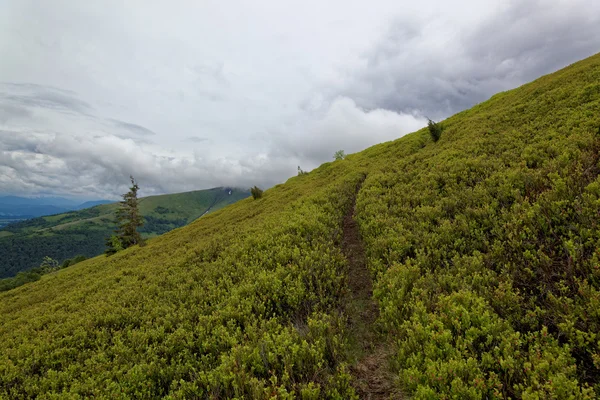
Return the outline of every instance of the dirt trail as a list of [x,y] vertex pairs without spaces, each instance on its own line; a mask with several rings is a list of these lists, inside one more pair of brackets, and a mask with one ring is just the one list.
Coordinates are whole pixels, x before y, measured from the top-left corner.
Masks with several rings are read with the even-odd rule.
[[359,234],[358,226],[354,218],[355,204],[355,198],[352,206],[344,218],[343,231],[342,250],[349,263],[348,290],[344,303],[345,312],[348,316],[350,341],[356,361],[351,368],[355,389],[361,399],[372,400],[403,398],[394,386],[394,375],[390,370],[389,360],[391,355],[391,347],[387,344],[387,340],[375,331],[374,324],[378,314],[378,308],[372,297],[372,280],[366,264],[366,257],[364,247]]

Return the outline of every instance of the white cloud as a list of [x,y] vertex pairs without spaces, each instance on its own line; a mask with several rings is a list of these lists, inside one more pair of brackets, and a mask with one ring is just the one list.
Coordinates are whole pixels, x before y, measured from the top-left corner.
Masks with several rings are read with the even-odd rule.
[[366,110],[359,108],[353,100],[346,97],[338,97],[328,104],[324,112],[309,116],[296,122],[294,126],[285,134],[279,135],[276,140],[278,150],[300,160],[309,162],[307,166],[312,168],[325,161],[331,160],[333,153],[338,150],[342,149],[347,153],[354,153],[374,144],[396,139],[425,125],[427,121],[422,117],[380,109]]

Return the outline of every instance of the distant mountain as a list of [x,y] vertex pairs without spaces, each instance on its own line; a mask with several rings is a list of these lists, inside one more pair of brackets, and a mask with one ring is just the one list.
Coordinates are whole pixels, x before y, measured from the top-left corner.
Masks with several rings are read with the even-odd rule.
[[23,206],[28,205],[50,205],[67,208],[74,207],[78,205],[77,201],[64,198],[60,197],[36,197],[28,198],[30,197],[10,196],[0,196],[0,206],[5,205],[19,205]]
[[78,210],[112,202],[109,200],[102,200],[88,201],[80,204],[76,201],[59,197],[43,197],[31,198],[15,196],[0,196],[0,228],[9,224],[28,219],[44,216],[62,213],[73,210]]
[[70,210],[68,208],[60,207],[52,205],[0,205],[0,216],[20,217],[24,219],[59,213],[65,212]]
[[[12,223],[0,229],[0,278],[12,276],[19,272],[39,265],[45,255],[61,261],[81,254],[89,257],[101,254],[105,248],[105,240],[115,229],[115,212],[118,208],[118,204],[104,199],[70,207],[83,207],[88,203],[94,207],[68,211],[56,206],[42,206],[33,204],[23,205],[0,205],[0,210],[12,208],[16,214],[0,215],[0,223],[4,220]],[[145,237],[153,237],[185,225],[203,215],[233,203],[250,195],[249,191],[227,188],[214,188],[212,189],[140,198],[140,210],[145,219],[145,225],[140,230]],[[23,218],[33,218],[20,221],[17,212],[25,212],[30,209],[31,215],[20,214]],[[18,202],[12,195],[5,202]]]
[[0,228],[1,228],[9,224],[41,216],[62,213],[70,210],[69,209],[50,205],[0,205]]
[[96,206],[106,204],[114,203],[116,201],[108,200],[97,200],[95,201],[88,201],[81,204],[80,204],[74,208],[77,210],[79,210]]

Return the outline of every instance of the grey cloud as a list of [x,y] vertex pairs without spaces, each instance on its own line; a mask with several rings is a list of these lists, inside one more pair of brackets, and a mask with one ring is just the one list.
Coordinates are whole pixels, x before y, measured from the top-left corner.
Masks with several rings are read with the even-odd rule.
[[37,153],[37,140],[30,136],[28,137],[23,135],[22,136],[20,132],[11,130],[0,129],[0,151],[10,152],[17,151],[24,151],[30,153]]
[[52,91],[57,93],[61,93],[67,96],[74,96],[75,92],[68,90],[63,89],[48,85],[44,85],[32,83],[3,82],[0,82],[0,84],[13,90],[23,90],[33,92]]
[[92,109],[89,104],[77,98],[73,92],[58,89],[48,86],[29,84],[3,83],[0,87],[0,102],[13,107],[37,107],[54,110],[61,111],[84,114],[89,113]]
[[501,11],[472,28],[455,33],[452,21],[440,18],[432,21],[405,18],[396,20],[380,43],[364,55],[365,67],[357,71],[346,87],[341,88],[342,93],[356,100],[359,105],[369,108],[382,108],[404,112],[416,112],[434,118],[443,118],[481,102],[497,92],[516,87],[541,75],[546,74],[593,54],[600,49],[600,3],[585,1],[560,2],[551,5],[541,0],[531,1],[512,1]]
[[192,136],[187,138],[184,141],[196,143],[200,143],[209,141],[210,139],[204,137]]
[[156,135],[156,133],[142,126],[135,124],[117,120],[111,118],[111,120],[116,127],[124,129],[136,135],[149,136]]
[[[139,142],[110,135],[97,137],[84,135],[73,137],[63,135],[31,136],[30,145],[17,147],[0,135],[0,166],[11,171],[2,174],[11,179],[0,179],[0,192],[29,193],[56,193],[104,197],[117,195],[127,189],[127,179],[132,173],[140,183],[143,195],[182,191],[219,186],[247,187],[251,182],[267,187],[281,180],[282,169],[286,177],[294,172],[288,159],[275,158],[269,160],[259,157],[249,157],[242,162],[225,158],[173,157],[154,154]],[[24,140],[26,133],[18,133],[18,140]]]
[[123,139],[133,139],[139,144],[149,145],[153,145],[157,144],[155,142],[144,137],[138,137],[134,135],[129,134],[117,133],[115,131],[114,136]]
[[10,120],[15,119],[22,119],[30,117],[31,113],[26,107],[21,106],[13,104],[4,104],[0,103],[0,123],[6,123]]
[[293,126],[287,128],[287,135],[274,135],[274,146],[270,154],[277,155],[289,156],[303,162],[302,167],[313,168],[325,161],[331,160],[334,152],[341,149],[348,153],[352,153],[362,150],[371,145],[396,139],[425,125],[426,121],[421,117],[406,113],[398,113],[383,109],[364,110],[351,99],[346,97],[338,97],[332,102],[319,115],[302,121]]

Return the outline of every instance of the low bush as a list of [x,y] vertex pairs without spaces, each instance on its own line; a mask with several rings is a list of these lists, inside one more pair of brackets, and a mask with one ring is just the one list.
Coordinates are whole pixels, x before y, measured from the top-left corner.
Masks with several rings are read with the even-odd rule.
[[434,142],[436,142],[440,139],[442,132],[442,126],[438,123],[435,122],[430,119],[428,121],[428,129],[431,137]]
[[263,192],[259,187],[255,186],[250,189],[253,199],[258,199],[262,198]]

